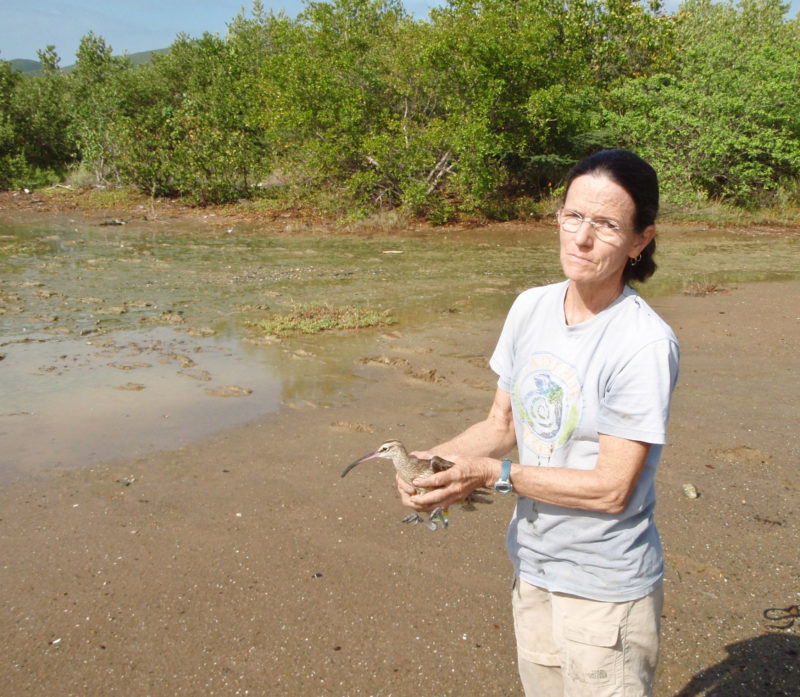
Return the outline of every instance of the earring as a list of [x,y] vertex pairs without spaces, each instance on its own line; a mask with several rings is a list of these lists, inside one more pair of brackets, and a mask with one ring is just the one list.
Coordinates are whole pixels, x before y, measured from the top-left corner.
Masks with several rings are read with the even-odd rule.
[[630,258],[630,266],[633,267],[637,265],[642,259],[642,255],[641,253],[635,258]]

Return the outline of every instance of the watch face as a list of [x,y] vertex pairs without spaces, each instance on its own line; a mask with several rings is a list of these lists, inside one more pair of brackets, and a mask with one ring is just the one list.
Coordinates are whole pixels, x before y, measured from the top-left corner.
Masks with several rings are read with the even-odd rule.
[[514,489],[511,483],[507,481],[499,481],[494,484],[494,489],[500,493],[509,493]]

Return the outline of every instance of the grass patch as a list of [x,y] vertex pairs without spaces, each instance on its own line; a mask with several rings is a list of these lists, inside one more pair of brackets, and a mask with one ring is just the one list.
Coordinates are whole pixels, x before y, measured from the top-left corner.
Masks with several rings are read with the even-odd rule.
[[666,200],[659,211],[658,222],[691,223],[706,224],[717,228],[754,226],[761,225],[795,226],[800,211],[796,203],[788,202],[779,205],[762,207],[752,210],[737,207],[714,201],[701,202],[694,205],[678,205]]
[[364,218],[361,218],[349,221],[343,224],[344,231],[354,233],[379,233],[386,234],[405,231],[411,226],[412,220],[411,216],[402,210],[395,209],[391,210],[384,210],[373,213]]
[[20,240],[8,235],[0,235],[0,258],[10,257],[22,255],[34,255],[39,254],[47,249],[47,244],[40,240]]
[[337,308],[327,305],[308,305],[295,307],[291,312],[276,315],[271,318],[258,322],[254,324],[267,334],[274,336],[288,336],[294,334],[316,334],[328,330],[355,329],[388,325],[393,324],[396,320],[390,316],[389,311],[379,311],[368,308],[349,307]]
[[75,173],[75,182],[39,190],[36,197],[53,206],[62,206],[64,210],[70,210],[74,208],[84,211],[103,211],[117,209],[133,209],[140,205],[149,204],[150,198],[134,188],[113,185],[107,186],[88,186],[82,185],[81,173]]

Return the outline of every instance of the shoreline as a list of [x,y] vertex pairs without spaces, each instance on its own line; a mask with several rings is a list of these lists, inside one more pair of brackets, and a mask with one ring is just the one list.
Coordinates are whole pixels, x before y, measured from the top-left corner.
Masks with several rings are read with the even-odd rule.
[[[273,234],[337,234],[348,233],[371,236],[390,235],[397,231],[429,234],[433,231],[479,228],[489,226],[530,226],[544,220],[548,217],[536,213],[527,219],[513,219],[506,221],[488,221],[484,218],[466,219],[436,226],[422,218],[409,217],[397,211],[377,212],[365,219],[344,224],[313,208],[287,207],[271,207],[259,204],[257,200],[228,204],[192,205],[180,199],[152,198],[132,188],[98,187],[80,189],[58,185],[32,191],[0,190],[0,215],[18,214],[27,219],[52,215],[75,216],[102,225],[116,226],[131,223],[173,223],[177,220],[191,221],[206,226],[223,228],[235,224],[255,227]],[[796,219],[764,211],[754,214],[736,209],[730,211],[709,207],[708,211],[698,210],[694,219],[664,209],[659,216],[659,225],[756,230],[760,234],[798,230]]]

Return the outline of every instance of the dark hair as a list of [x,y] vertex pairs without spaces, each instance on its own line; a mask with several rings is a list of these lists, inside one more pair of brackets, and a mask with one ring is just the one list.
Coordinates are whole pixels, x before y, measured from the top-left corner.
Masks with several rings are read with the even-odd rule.
[[[638,235],[655,222],[659,206],[659,192],[658,177],[653,167],[633,152],[622,149],[613,149],[599,152],[583,159],[572,169],[567,178],[565,193],[577,177],[588,174],[602,174],[621,187],[629,194],[635,205],[634,230]],[[623,280],[643,282],[655,273],[656,267],[654,257],[656,243],[655,238],[642,250],[640,261],[627,263],[623,272]]]

